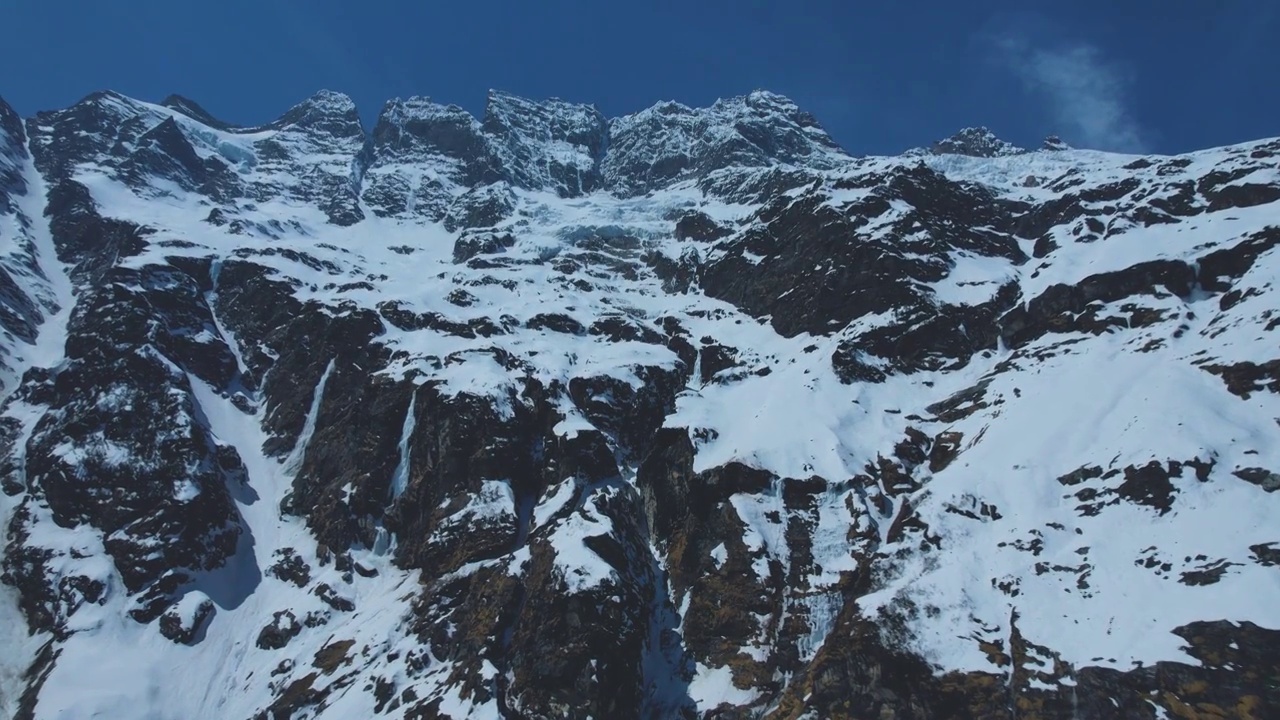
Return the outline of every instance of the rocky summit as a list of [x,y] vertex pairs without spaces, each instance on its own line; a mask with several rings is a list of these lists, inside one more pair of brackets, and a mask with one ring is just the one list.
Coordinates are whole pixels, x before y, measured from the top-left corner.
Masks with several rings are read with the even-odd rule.
[[0,515],[4,527],[0,623],[0,716],[28,719],[659,718],[871,719],[1280,718],[1280,138],[1165,157],[1074,150],[1055,137],[1028,151],[977,127],[896,157],[851,157],[792,100],[763,91],[696,109],[670,102],[612,120],[590,106],[491,93],[483,117],[422,98],[389,101],[371,130],[345,95],[322,91],[266,125],[237,128],[179,96],[154,104],[107,92],[24,120],[0,101]]

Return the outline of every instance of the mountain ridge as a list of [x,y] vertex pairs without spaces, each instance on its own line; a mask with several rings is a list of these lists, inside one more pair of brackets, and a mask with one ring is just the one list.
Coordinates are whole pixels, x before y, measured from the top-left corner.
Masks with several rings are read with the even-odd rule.
[[[325,98],[335,101],[345,108],[356,104],[346,93],[323,89],[290,107],[274,120],[253,125],[236,125],[218,118],[195,101],[179,94],[170,94],[156,105],[176,111],[193,120],[217,129],[247,133],[280,125],[288,117],[303,108]],[[743,105],[755,97],[757,103],[766,102],[797,112],[808,126],[822,128],[813,114],[802,110],[788,97],[763,89],[758,89],[746,94],[718,99],[708,107],[696,108],[674,101],[659,101],[643,109],[614,117],[601,116],[610,125],[620,121],[634,121],[638,118],[655,114],[688,113]],[[374,122],[375,127],[390,108],[415,107],[465,115],[481,124],[492,111],[497,97],[534,105],[549,105],[596,110],[594,104],[567,101],[557,97],[535,100],[502,90],[490,89],[487,94],[485,109],[478,117],[455,103],[438,103],[429,96],[417,95],[388,99]],[[920,148],[903,150],[905,154],[939,148],[961,147],[963,140],[981,134],[988,136],[988,141],[1012,149],[1020,149],[998,137],[986,126],[975,126],[961,129],[948,138],[939,141],[930,149]],[[101,96],[112,96],[132,102],[143,102],[112,91],[97,91],[74,103],[79,104]],[[1057,146],[1061,141],[1051,135],[1049,145]],[[365,134],[372,135],[375,129],[368,129]],[[834,146],[836,141],[828,139]]]
[[763,91],[696,109],[667,102],[613,122],[586,106],[494,95],[492,118],[421,100],[390,101],[367,133],[350,98],[324,91],[257,128],[232,128],[181,97],[155,106],[109,92],[18,124],[0,101],[0,321],[5,401],[0,406],[0,518],[6,526],[0,604],[15,655],[0,662],[0,707],[20,718],[173,714],[189,717],[1157,717],[1189,711],[1261,718],[1280,702],[1276,513],[1279,364],[1274,349],[1280,220],[1280,139],[1262,140],[1176,156],[1128,156],[1062,147],[1022,152],[979,128],[902,157],[849,157],[795,103]]

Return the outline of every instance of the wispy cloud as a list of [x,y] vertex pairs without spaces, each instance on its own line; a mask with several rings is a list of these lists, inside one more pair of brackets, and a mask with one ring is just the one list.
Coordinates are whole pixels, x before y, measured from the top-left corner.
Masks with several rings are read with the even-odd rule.
[[1087,43],[1069,43],[1042,47],[1034,45],[1026,36],[1007,32],[993,36],[999,61],[1018,77],[1028,90],[1044,98],[1055,121],[1061,125],[1059,132],[1075,144],[1098,149],[1140,153],[1147,148],[1143,130],[1128,109],[1129,78],[1095,46]]

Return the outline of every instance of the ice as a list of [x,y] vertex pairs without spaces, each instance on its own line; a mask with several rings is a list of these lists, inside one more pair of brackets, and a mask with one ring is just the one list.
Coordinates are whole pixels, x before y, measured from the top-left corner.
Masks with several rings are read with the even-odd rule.
[[290,472],[296,472],[303,460],[307,447],[314,432],[326,385],[335,367],[336,359],[331,359],[326,366],[313,392],[311,402],[301,431],[295,443],[294,448],[284,462],[285,468]]
[[414,429],[416,425],[416,407],[417,395],[416,390],[412,395],[403,423],[398,447],[399,461],[393,473],[390,485],[392,503],[402,495],[408,484],[410,468],[410,445]]

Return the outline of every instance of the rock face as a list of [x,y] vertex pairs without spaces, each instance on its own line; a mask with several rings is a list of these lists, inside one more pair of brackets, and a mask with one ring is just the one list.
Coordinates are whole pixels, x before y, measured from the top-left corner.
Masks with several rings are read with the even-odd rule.
[[233,127],[177,95],[155,105],[107,92],[24,121],[0,101],[0,520],[5,525],[0,602],[0,712],[4,717],[1019,718],[1272,717],[1280,705],[1280,593],[1275,590],[1280,464],[1279,140],[1266,140],[1174,157],[1119,156],[1072,149],[1056,137],[1036,152],[1014,147],[979,127],[899,157],[851,158],[791,100],[763,91],[696,109],[668,102],[613,120],[587,105],[491,93],[483,118],[421,98],[390,101],[367,134],[350,98],[322,91],[261,127]]
[[500,178],[497,157],[489,146],[479,123],[459,107],[437,105],[424,97],[387,102],[378,120],[366,149],[369,163],[364,173],[363,200],[380,216],[439,220],[448,209],[453,200],[467,188],[494,182]]
[[[964,128],[952,136],[934,143],[926,152],[937,155],[958,155],[983,158],[1005,157],[1025,153],[1025,150],[998,138],[992,131],[985,127]],[[1046,140],[1045,149],[1060,149],[1056,143]]]
[[786,165],[823,169],[838,167],[850,159],[824,131],[812,115],[801,110],[789,99],[769,92],[758,91],[742,97],[718,101],[711,108],[694,109],[675,103],[661,103],[634,115],[611,121],[609,152],[601,166],[608,188],[623,196],[644,194],[683,179],[702,178],[720,170],[770,167]]
[[483,123],[508,181],[517,187],[550,191],[562,197],[574,197],[594,190],[599,184],[598,167],[609,139],[607,121],[594,107],[555,100],[538,103],[493,90],[489,95]]
[[52,282],[42,269],[42,262],[54,261],[53,250],[40,231],[38,188],[34,188],[26,133],[22,119],[0,98],[0,243],[4,249],[0,253],[0,392],[12,392],[22,371],[29,362],[21,348],[35,343],[38,328],[50,316],[58,312],[68,300],[69,288]]

